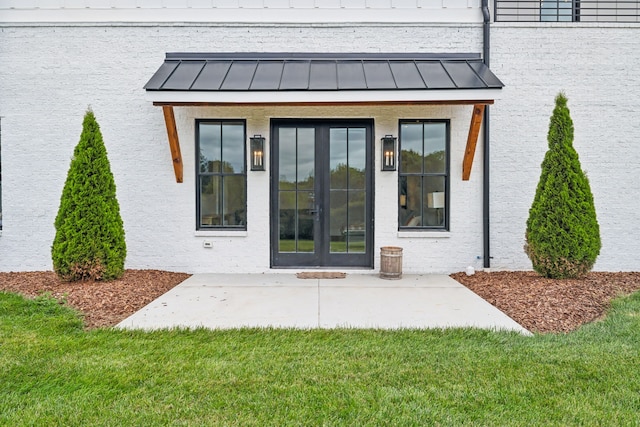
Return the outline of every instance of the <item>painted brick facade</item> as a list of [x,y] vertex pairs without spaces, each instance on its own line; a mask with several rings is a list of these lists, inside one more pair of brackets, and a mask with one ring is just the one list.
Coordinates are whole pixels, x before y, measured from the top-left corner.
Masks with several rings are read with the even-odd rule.
[[492,68],[505,84],[503,98],[491,108],[491,151],[492,266],[497,269],[530,269],[531,265],[523,250],[526,222],[540,173],[540,166],[547,148],[546,138],[555,95],[562,90],[567,95],[575,130],[574,145],[590,181],[601,231],[602,248],[594,269],[612,271],[639,270],[640,228],[637,202],[640,198],[640,190],[635,172],[640,162],[640,75],[634,71],[640,66],[640,26],[617,24],[556,24],[552,25],[494,24],[492,28]]
[[[4,64],[0,84],[3,95],[0,113],[3,118],[3,202],[4,228],[0,241],[1,270],[26,270],[51,269],[50,248],[54,233],[53,223],[73,148],[80,137],[82,114],[90,104],[101,126],[117,186],[128,246],[127,268],[159,268],[192,272],[241,270],[255,272],[269,271],[268,211],[269,201],[268,173],[248,173],[248,229],[246,233],[195,233],[194,124],[196,118],[247,118],[247,134],[269,134],[269,117],[374,117],[375,123],[376,157],[380,151],[379,138],[386,134],[397,134],[399,118],[440,118],[452,120],[452,202],[451,231],[446,238],[397,237],[397,174],[376,172],[375,248],[385,244],[405,246],[405,272],[461,270],[481,254],[481,153],[477,154],[471,181],[462,182],[460,172],[471,112],[471,106],[276,108],[175,108],[185,167],[185,183],[175,184],[162,111],[146,100],[143,86],[159,65],[166,51],[328,51],[352,51],[354,45],[363,51],[479,52],[481,29],[477,26],[415,26],[385,25],[331,25],[297,26],[266,25],[208,26],[39,26],[3,26],[0,59]],[[213,249],[203,249],[203,240],[212,241]]]
[[[375,253],[385,244],[404,247],[404,272],[450,272],[463,270],[467,265],[481,266],[482,242],[482,140],[478,145],[470,181],[461,181],[461,167],[471,114],[471,106],[263,107],[179,107],[175,109],[185,168],[184,184],[175,182],[161,109],[147,101],[143,87],[168,52],[267,52],[271,51],[360,52],[481,52],[483,31],[479,24],[274,24],[85,24],[0,24],[0,115],[2,119],[2,171],[3,229],[0,238],[0,271],[51,269],[50,248],[54,233],[53,223],[73,149],[79,138],[84,110],[91,105],[101,126],[118,191],[128,247],[127,268],[153,268],[190,272],[269,272],[269,172],[248,172],[248,213],[246,233],[195,232],[194,122],[198,118],[246,118],[248,135],[269,133],[270,117],[346,117],[375,119]],[[601,270],[637,270],[638,188],[634,170],[640,161],[640,107],[639,47],[640,27],[613,25],[519,25],[493,24],[491,68],[505,84],[502,97],[491,108],[491,244],[494,269],[530,269],[530,264],[523,251],[525,224],[546,148],[546,134],[555,94],[565,90],[576,129],[575,145],[592,184],[604,246],[595,268]],[[398,233],[397,228],[397,173],[380,173],[380,136],[398,133],[399,118],[451,118],[451,231],[447,233]],[[211,249],[202,248],[204,240],[214,243]]]

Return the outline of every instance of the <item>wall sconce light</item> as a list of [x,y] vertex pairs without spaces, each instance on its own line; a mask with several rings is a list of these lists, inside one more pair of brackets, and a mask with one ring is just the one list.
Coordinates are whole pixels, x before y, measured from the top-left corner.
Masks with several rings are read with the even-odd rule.
[[386,135],[381,139],[382,143],[382,171],[396,171],[396,142],[397,138],[391,135]]
[[265,171],[264,158],[264,146],[265,138],[260,135],[255,135],[250,138],[251,171]]

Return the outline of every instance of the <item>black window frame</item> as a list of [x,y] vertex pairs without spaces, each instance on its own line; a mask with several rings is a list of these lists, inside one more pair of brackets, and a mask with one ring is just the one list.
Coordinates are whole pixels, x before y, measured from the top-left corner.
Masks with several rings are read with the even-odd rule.
[[[247,180],[248,176],[247,171],[247,130],[246,119],[238,119],[226,118],[222,119],[208,118],[206,119],[196,119],[195,124],[195,181],[196,203],[196,230],[210,231],[221,230],[230,230],[247,231]],[[241,176],[244,180],[244,223],[240,225],[236,224],[217,224],[203,224],[201,209],[202,205],[201,196],[201,176],[218,176],[222,177],[235,176]],[[222,169],[218,172],[202,172],[200,161],[200,130],[201,124],[218,124],[222,127],[226,124],[231,124],[242,125],[243,129],[242,147],[243,151],[242,160],[242,172],[224,172]],[[217,196],[224,200],[224,179],[222,186],[223,195]],[[221,138],[221,151],[224,152],[224,142]],[[224,160],[221,153],[221,160]]]
[[[434,231],[441,232],[450,230],[450,182],[451,178],[450,165],[451,123],[451,119],[403,119],[399,121],[398,155],[398,199],[397,203],[398,209],[398,231]],[[443,123],[445,126],[445,168],[444,172],[428,172],[423,169],[421,173],[413,172],[403,172],[402,167],[403,163],[402,156],[403,125],[408,124],[422,124],[423,134],[423,154],[424,152],[424,125],[431,123]],[[403,190],[403,178],[411,176],[428,177],[443,177],[445,182],[444,187],[445,195],[443,220],[442,225],[407,225],[406,198],[406,189]],[[424,210],[424,202],[421,198],[420,208]],[[424,217],[424,212],[420,212],[420,217]],[[424,191],[421,191],[421,197],[424,197]],[[403,207],[403,192],[405,196]]]
[[562,0],[544,0],[540,2],[539,21],[542,22],[580,22],[580,0],[571,0],[571,3],[567,5],[568,7],[563,7],[560,5],[569,2]]
[[554,23],[580,22],[589,23],[636,23],[639,15],[637,11],[637,0],[620,1],[608,0],[572,0],[568,1],[554,0],[544,0],[538,3],[525,1],[517,4],[511,0],[495,0],[494,5],[494,12],[495,22],[531,22]]

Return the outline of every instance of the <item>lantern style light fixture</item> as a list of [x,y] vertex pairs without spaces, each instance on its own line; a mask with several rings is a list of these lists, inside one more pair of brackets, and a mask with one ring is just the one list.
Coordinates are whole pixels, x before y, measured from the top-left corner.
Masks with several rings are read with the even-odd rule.
[[397,138],[391,135],[386,135],[381,139],[382,143],[382,171],[396,171],[396,144]]
[[264,146],[265,138],[260,135],[255,135],[250,138],[251,171],[265,171],[264,158]]

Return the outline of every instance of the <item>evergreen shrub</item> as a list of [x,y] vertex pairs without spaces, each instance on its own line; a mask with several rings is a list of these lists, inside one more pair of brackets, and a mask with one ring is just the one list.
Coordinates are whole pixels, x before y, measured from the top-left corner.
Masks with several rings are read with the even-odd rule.
[[72,281],[89,279],[94,280],[111,280],[123,276],[126,253],[125,235],[118,202],[116,198],[116,188],[99,125],[92,111],[88,110],[85,115],[80,140],[75,149],[61,198],[59,210],[55,222],[56,232],[52,247],[52,259],[55,272],[64,280]]
[[544,277],[553,278],[572,278],[582,276],[591,270],[601,249],[601,241],[592,192],[587,178],[581,167],[578,155],[573,146],[574,129],[566,97],[561,93],[555,98],[555,107],[550,122],[548,134],[548,150],[541,166],[541,175],[527,221],[525,251],[531,260],[534,270]]

